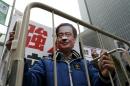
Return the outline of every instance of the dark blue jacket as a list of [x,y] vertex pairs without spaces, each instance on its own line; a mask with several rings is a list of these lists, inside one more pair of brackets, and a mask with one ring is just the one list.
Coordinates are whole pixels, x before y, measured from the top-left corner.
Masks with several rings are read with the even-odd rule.
[[[87,80],[85,72],[85,68],[83,63],[83,59],[82,58],[75,58],[77,56],[73,55],[72,57],[74,58],[76,59],[74,59],[70,62],[67,62],[61,59],[62,58],[58,59],[57,60],[57,72],[58,86],[72,86],[70,85],[71,81],[70,79],[72,79],[73,86],[88,86],[87,84]],[[26,66],[24,72],[24,76],[23,85],[26,86],[54,86],[54,73],[53,71],[54,67],[54,63],[53,59],[42,59],[37,63],[30,69],[29,70]],[[101,76],[99,72],[90,62],[86,61],[87,62],[87,66],[89,71],[89,76],[91,80],[90,83],[91,81],[91,86],[111,86],[111,84],[105,82],[103,77]]]

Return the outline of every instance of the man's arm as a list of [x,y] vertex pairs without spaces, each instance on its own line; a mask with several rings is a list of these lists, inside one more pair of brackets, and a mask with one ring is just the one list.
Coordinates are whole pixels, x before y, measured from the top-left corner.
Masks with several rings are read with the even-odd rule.
[[115,73],[115,66],[111,56],[108,54],[106,50],[102,50],[99,61],[98,62],[99,69],[103,77],[109,77],[109,71],[111,74]]
[[24,74],[23,81],[23,86],[42,86],[43,85],[43,81],[45,80],[42,80],[46,78],[44,78],[45,76],[45,69],[44,65],[45,67],[44,62],[45,61],[42,60],[38,61],[30,70],[27,63],[26,62],[25,60]]
[[[45,76],[44,62],[45,61],[41,60],[38,62],[37,62],[30,70],[27,62],[24,58],[25,63],[24,66],[24,71],[23,82],[23,86],[41,86],[41,85],[43,82],[43,80]],[[14,32],[10,32],[9,37],[9,38],[6,43],[6,46],[9,51],[11,48],[12,42],[14,38],[15,32],[13,31]]]
[[113,79],[115,76],[115,68],[114,63],[110,55],[108,54],[107,54],[106,50],[102,50],[100,54],[100,59],[98,61],[98,69],[94,68],[93,66],[89,69],[91,69],[91,73],[90,71],[92,78],[92,82],[94,86],[100,86],[98,85],[103,86],[104,86],[104,84],[108,86],[111,85],[110,79],[109,76],[109,71],[111,74]]
[[[92,63],[91,63],[88,65],[90,77],[91,83],[92,86],[111,86],[111,82],[109,76],[108,77],[104,77],[99,69],[95,68],[94,64]],[[114,79],[114,84],[116,84],[115,79],[115,75],[112,75],[113,81]]]

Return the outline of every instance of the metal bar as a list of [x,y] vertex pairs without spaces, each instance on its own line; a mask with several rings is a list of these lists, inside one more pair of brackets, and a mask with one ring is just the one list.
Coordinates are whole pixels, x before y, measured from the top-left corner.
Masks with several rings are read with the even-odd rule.
[[122,69],[128,82],[130,86],[130,81],[126,70],[123,63],[121,58],[119,58],[119,59],[121,66]]
[[[34,7],[38,7],[51,12],[54,11],[55,13],[56,14],[68,19],[72,21],[77,23],[78,21],[79,24],[92,29],[93,30],[108,36],[117,40],[121,41],[125,43],[129,46],[130,46],[130,43],[129,42],[125,40],[120,38],[108,33],[97,28],[82,21],[73,17],[58,10],[53,8],[41,3],[35,2],[30,3],[28,6],[27,6],[24,14],[22,26],[24,27],[22,29],[26,29],[27,28],[27,24],[24,23],[27,21],[29,21],[29,17],[25,17],[29,14],[30,16],[29,10],[30,12],[30,9]],[[24,40],[27,38],[22,39]],[[23,50],[23,46],[22,49],[20,50]],[[21,42],[22,44],[24,43],[22,42]],[[25,31],[27,30],[23,30]],[[22,36],[24,36],[23,34]]]
[[[9,77],[10,81],[9,79],[9,85],[12,86],[21,86],[22,85],[23,73],[24,65],[24,61],[23,57],[20,58],[18,54],[18,53],[20,49],[19,47],[21,46],[13,46],[16,45],[17,42],[17,44],[20,43],[19,35],[20,36],[21,35],[20,30],[21,32],[20,26],[21,28],[21,21],[17,21],[17,24],[15,30],[16,28],[15,33],[15,34],[14,38],[15,42],[12,41],[11,52],[12,50],[12,56],[9,58],[11,58],[10,62],[9,71],[10,76],[9,74],[10,79]],[[18,78],[19,77],[21,78]]]
[[80,56],[83,56],[83,61],[85,68],[85,72],[88,84],[88,86],[91,86],[89,74],[87,63],[84,55],[85,55],[83,51],[83,44],[80,37],[81,37],[80,32],[79,24],[77,23],[79,34],[79,38],[78,36],[79,40],[79,45],[81,48],[81,50],[80,50],[83,55]]
[[53,33],[53,47],[54,45],[53,50],[54,54],[53,58],[54,62],[54,86],[58,86],[57,81],[58,83],[57,76],[57,67],[56,58],[58,54],[56,56],[56,51],[55,53],[56,49],[56,44],[55,46],[56,36],[55,30],[54,26],[55,28],[54,19],[54,11],[52,11],[52,21]]
[[[10,32],[9,31],[9,30],[11,23],[13,15],[13,13],[15,9],[16,0],[13,0],[13,3],[11,12],[8,25],[7,26],[8,28],[6,33]],[[5,37],[6,40],[7,36],[7,34]],[[4,41],[6,41],[5,39]]]
[[[12,19],[13,15],[12,17],[15,7],[16,0],[13,0],[13,3],[11,12],[8,25],[7,24],[7,28],[8,28],[6,33],[10,32],[9,31],[9,30],[11,23]],[[1,66],[1,61],[3,58],[4,54],[6,54],[8,50],[5,45],[6,44],[1,42],[0,41],[0,46],[4,46],[1,57],[0,58],[0,64]],[[7,35],[5,35],[5,39],[4,42],[6,41]],[[4,24],[4,26],[5,26],[5,25]],[[2,33],[2,35],[3,35],[3,34]]]
[[102,41],[101,34],[98,34],[100,33],[96,31],[99,43],[100,47],[101,48],[105,48],[101,45],[104,45],[102,44],[103,42]]
[[87,12],[90,24],[92,24],[92,20],[90,14],[87,2],[88,1],[84,0],[84,2]]
[[[103,43],[102,37],[100,33],[99,35],[97,31],[97,33],[100,45],[101,48],[105,49]],[[108,73],[112,86],[114,86],[114,83],[112,78],[111,73],[109,70]]]
[[[1,86],[5,86],[8,76],[7,77],[8,73],[12,70],[8,70],[11,69],[11,65],[10,65],[13,59],[12,56],[13,58],[12,54],[14,54],[14,50],[11,48],[10,52],[6,47],[4,51],[4,52],[1,57],[2,59],[1,60],[0,69],[1,79],[2,81],[0,82],[4,85]],[[14,26],[13,31],[15,31],[14,41],[15,40],[17,40],[19,33],[19,29],[18,29],[20,24],[17,22],[16,22]],[[12,43],[13,45],[13,42]]]
[[108,71],[109,76],[112,86],[114,86],[114,84],[112,76],[110,71]]
[[[111,54],[117,51],[124,51],[126,49],[121,48],[118,48],[114,49],[110,51],[106,52],[109,54]],[[91,61],[94,62],[101,58],[100,56],[96,58]]]
[[[22,44],[21,45],[17,47],[17,58],[16,56],[17,60],[16,62],[15,60],[15,66],[16,74],[14,76],[16,81],[15,82],[14,84],[13,82],[11,86],[22,86],[23,73],[24,67],[24,59],[25,51],[26,37],[28,25],[29,24],[30,10],[26,11],[25,11],[23,19],[21,28],[20,29],[22,33],[21,32],[18,40],[18,44]],[[29,7],[25,8],[28,9],[28,8]]]
[[[21,32],[22,32],[24,33],[20,34],[20,38],[18,44],[21,44],[21,46],[18,46],[18,54],[17,52],[18,56],[19,60],[20,58],[19,63],[21,64],[17,64],[18,66],[17,71],[23,71],[23,68],[24,64],[23,59],[25,51],[26,36],[27,32],[28,24],[29,24],[30,12],[31,8],[37,7],[48,11],[50,12],[54,12],[56,14],[72,21],[76,23],[78,22],[79,24],[89,28],[90,29],[98,32],[110,37],[122,42],[126,43],[129,47],[130,45],[130,43],[125,40],[111,34],[107,32],[100,30],[100,28],[98,28],[92,25],[88,24],[87,23],[76,18],[60,11],[44,4],[36,2],[33,2],[29,4],[26,8],[24,12],[24,14],[21,28]],[[22,77],[18,77],[18,75],[15,75],[20,79],[18,80],[16,79],[19,84],[13,85],[16,86],[21,86],[22,84]],[[23,72],[18,73],[21,75],[19,76],[23,75]]]
[[87,23],[72,16],[58,10],[54,8],[49,6],[42,3],[37,2],[34,2],[30,3],[27,7],[33,8],[36,7],[46,10],[50,12],[54,11],[54,13],[65,18],[70,20],[76,23],[78,22],[79,24],[89,28],[90,29],[98,32],[110,37],[117,40],[121,41],[125,43],[129,46],[130,46],[130,43],[128,41],[116,36],[113,34],[111,34],[105,31],[101,30],[102,29],[98,27],[98,28],[93,25],[91,25]]
[[[126,72],[122,62],[120,58],[120,60],[121,66],[123,70],[129,84],[130,84],[130,79],[129,81],[128,74]],[[114,49],[110,51],[108,51],[108,54],[111,54],[117,51],[127,51],[125,49],[121,48],[116,48],[118,49]],[[102,57],[98,57],[92,60],[92,62],[94,62],[98,60],[98,59]]]

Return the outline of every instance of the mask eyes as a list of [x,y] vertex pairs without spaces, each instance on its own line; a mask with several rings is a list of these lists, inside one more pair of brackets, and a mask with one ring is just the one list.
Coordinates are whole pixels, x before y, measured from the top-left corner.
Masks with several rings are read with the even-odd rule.
[[60,38],[64,37],[62,36],[68,37],[72,36],[72,33],[68,32],[64,33],[59,33],[58,36]]

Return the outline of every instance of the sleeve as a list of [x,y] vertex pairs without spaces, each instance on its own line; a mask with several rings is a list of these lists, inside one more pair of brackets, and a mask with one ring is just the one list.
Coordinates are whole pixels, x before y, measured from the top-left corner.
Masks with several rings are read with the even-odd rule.
[[[89,72],[91,83],[92,86],[112,86],[110,79],[108,78],[103,77],[97,68],[96,67],[95,68],[93,64],[89,63],[88,66]],[[116,85],[115,79],[115,75],[112,75],[113,78],[114,76],[114,84]]]
[[45,74],[45,69],[44,60],[43,59],[39,61],[30,69],[29,69],[28,65],[25,60],[24,71],[23,82],[23,86],[42,86],[44,82],[42,82],[46,80],[44,80]]

